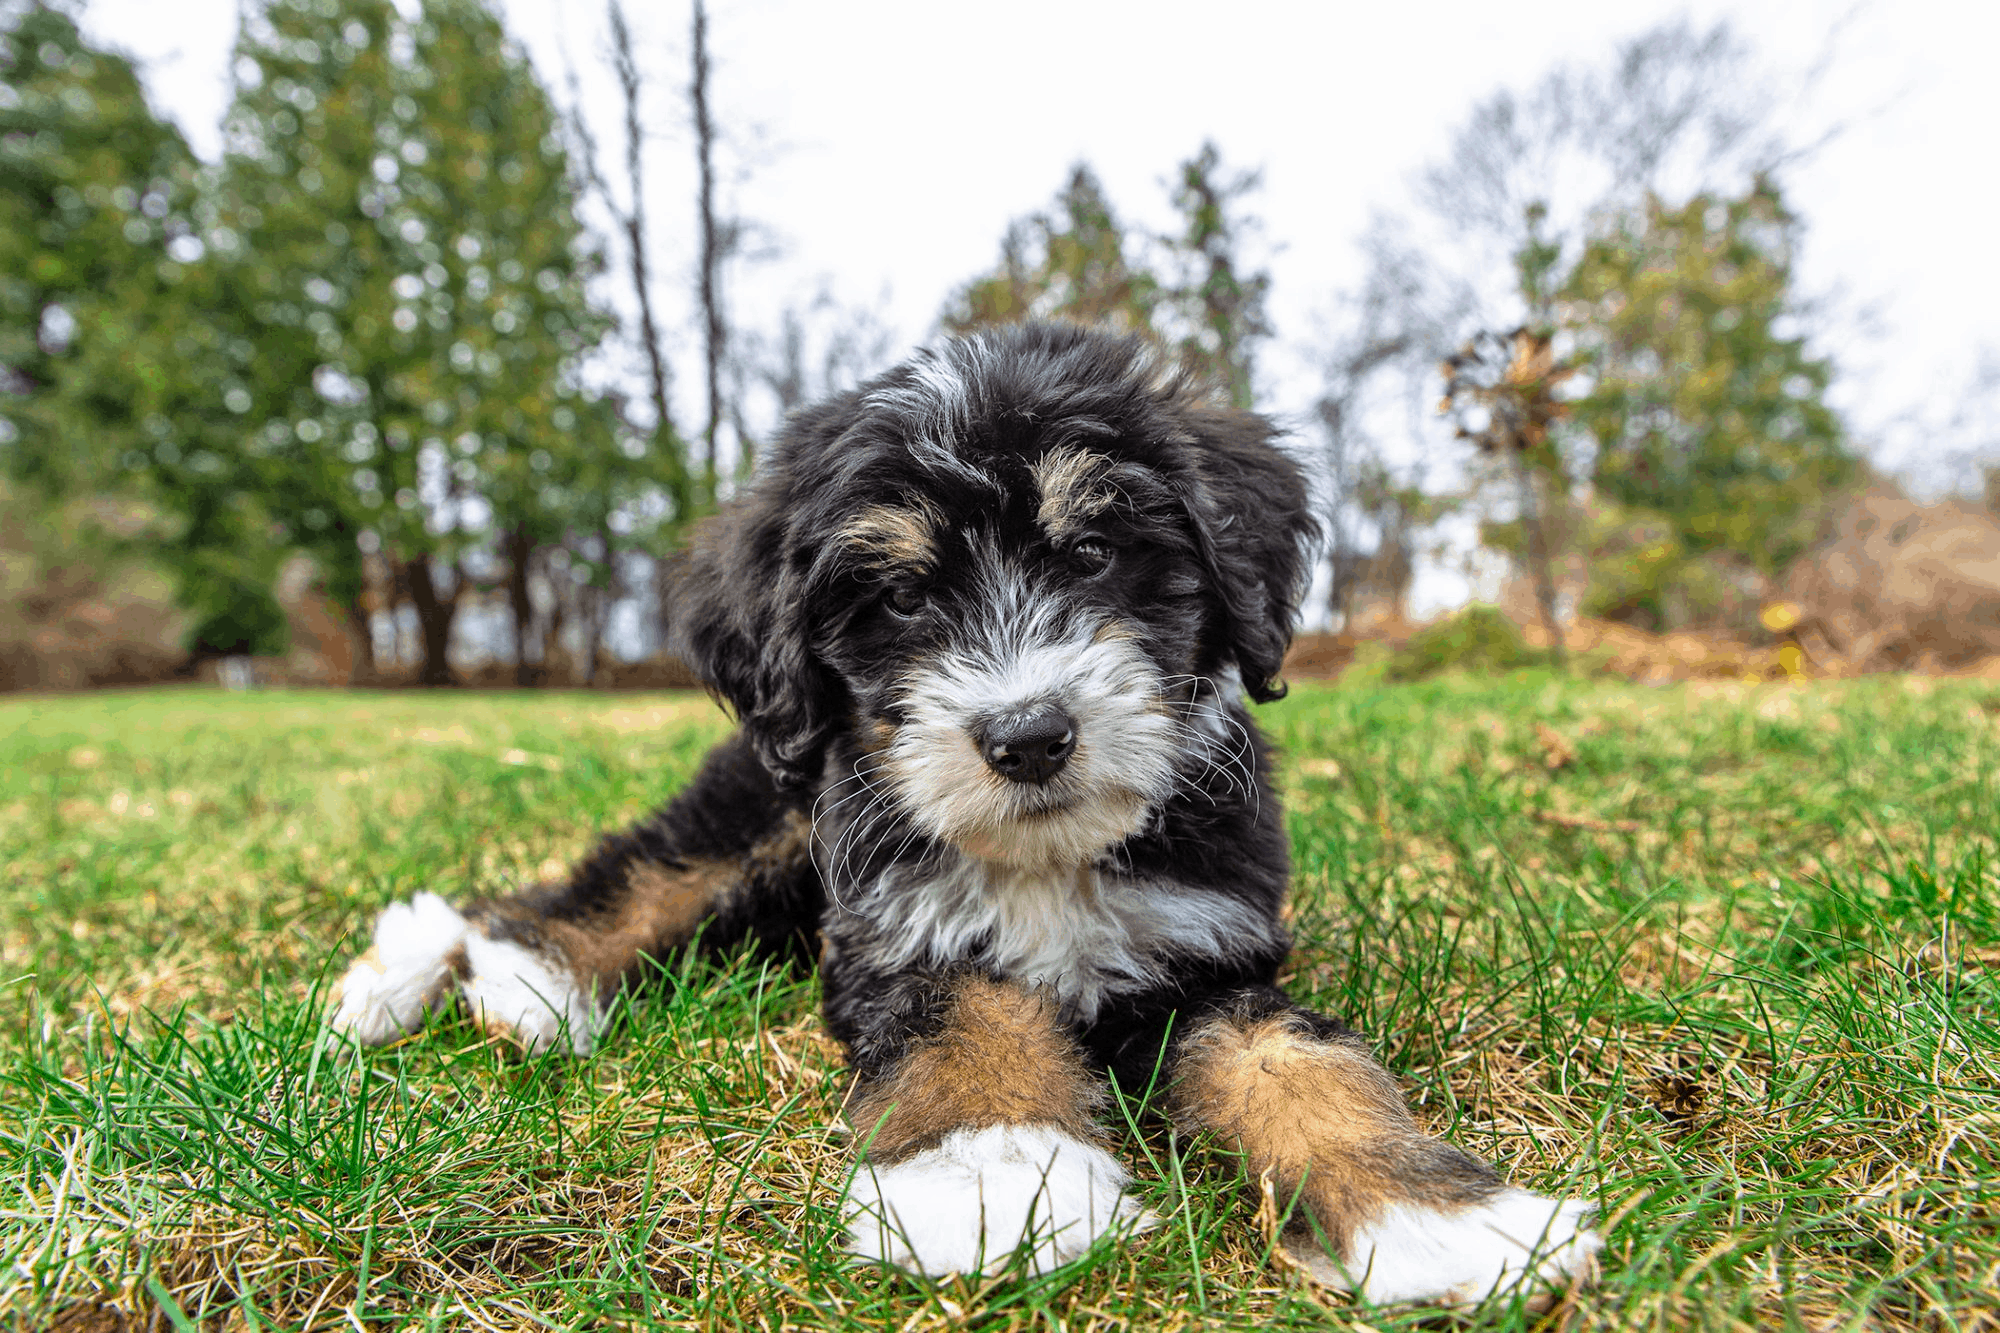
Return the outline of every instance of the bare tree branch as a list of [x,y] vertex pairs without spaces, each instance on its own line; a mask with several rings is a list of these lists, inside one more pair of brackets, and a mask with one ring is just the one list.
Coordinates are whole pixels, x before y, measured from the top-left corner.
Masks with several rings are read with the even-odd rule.
[[[641,109],[642,81],[629,28],[620,0],[606,0],[613,43],[612,58],[624,105],[627,172],[630,208],[621,215],[597,171],[594,147],[587,154],[588,170],[616,220],[626,234],[629,270],[640,313],[640,344],[647,363],[656,442],[665,445],[673,437],[669,404],[670,374],[663,354],[653,303],[644,204],[643,161],[644,138]],[[674,497],[685,513],[686,494]]]
[[699,266],[699,296],[702,309],[707,399],[707,411],[700,462],[705,483],[712,494],[717,471],[717,436],[724,412],[721,383],[727,336],[720,291],[720,269],[730,241],[716,216],[714,154],[715,133],[709,100],[709,64],[705,0],[694,0],[692,24],[692,78],[689,93],[695,131],[699,174],[699,220],[701,243]]

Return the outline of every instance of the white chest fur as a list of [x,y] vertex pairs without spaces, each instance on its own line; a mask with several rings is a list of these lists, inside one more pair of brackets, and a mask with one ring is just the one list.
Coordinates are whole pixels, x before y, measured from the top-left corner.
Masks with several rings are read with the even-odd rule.
[[893,870],[876,883],[859,909],[877,919],[885,966],[940,965],[975,959],[1002,977],[1050,988],[1071,1016],[1091,1022],[1109,995],[1150,985],[1167,955],[1228,955],[1268,939],[1274,928],[1259,912],[1223,894],[1182,885],[1134,880],[1094,867],[1053,874],[1022,871],[960,855],[945,866]]

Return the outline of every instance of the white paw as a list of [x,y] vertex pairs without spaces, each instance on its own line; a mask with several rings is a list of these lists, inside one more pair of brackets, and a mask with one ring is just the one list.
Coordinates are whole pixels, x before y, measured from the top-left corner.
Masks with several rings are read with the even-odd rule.
[[466,935],[467,976],[459,988],[476,1021],[487,1030],[508,1036],[533,1053],[564,1043],[574,1055],[587,1055],[593,1048],[605,1021],[589,995],[577,985],[572,974],[560,964],[513,942],[492,940],[476,932]]
[[1154,1221],[1122,1194],[1128,1175],[1109,1154],[1050,1125],[996,1125],[950,1133],[939,1146],[886,1167],[862,1163],[848,1197],[849,1249],[856,1254],[928,1275],[1002,1270],[1025,1241],[1030,1247],[1030,1271],[1044,1273],[1080,1256],[1114,1226],[1137,1231]]
[[469,928],[464,918],[436,894],[420,893],[410,903],[394,903],[383,911],[375,925],[373,947],[353,963],[331,993],[333,1027],[368,1045],[379,1045],[414,1031],[444,996]]
[[1449,1212],[1408,1205],[1393,1205],[1356,1231],[1345,1275],[1358,1293],[1375,1303],[1421,1302],[1448,1305],[1475,1304],[1493,1292],[1506,1292],[1525,1285],[1560,1288],[1588,1274],[1603,1237],[1584,1226],[1596,1210],[1585,1202],[1555,1200],[1511,1187],[1481,1203]]

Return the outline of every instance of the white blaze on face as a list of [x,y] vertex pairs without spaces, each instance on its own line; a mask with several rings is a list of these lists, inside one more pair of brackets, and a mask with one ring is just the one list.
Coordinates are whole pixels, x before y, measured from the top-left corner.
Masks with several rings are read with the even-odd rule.
[[[1162,693],[1158,670],[1129,634],[1099,617],[1072,614],[1010,572],[998,572],[955,643],[906,674],[897,696],[905,717],[884,755],[883,772],[904,808],[925,833],[982,859],[1025,868],[1077,867],[1141,828],[1149,809],[1173,789],[1179,725]],[[985,764],[976,735],[983,721],[1049,704],[1061,709],[1075,722],[1076,748],[1061,771],[1045,783],[1010,782]]]

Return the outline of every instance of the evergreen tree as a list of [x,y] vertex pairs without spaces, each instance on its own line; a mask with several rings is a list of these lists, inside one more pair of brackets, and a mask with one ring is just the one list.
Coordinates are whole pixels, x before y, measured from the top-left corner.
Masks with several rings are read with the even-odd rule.
[[280,550],[238,464],[237,427],[223,404],[223,381],[251,353],[210,316],[221,305],[204,252],[198,166],[176,129],[152,115],[129,61],[85,44],[70,16],[40,3],[20,7],[0,22],[0,390],[0,439],[8,472],[48,494],[114,489],[135,491],[149,500],[161,518],[158,553],[176,578],[178,598],[197,615],[190,646],[199,651],[279,651],[285,625],[269,589]]
[[1641,519],[1649,515],[1664,523],[1669,541],[1641,547],[1648,573],[1611,571],[1617,595],[1598,594],[1596,610],[1666,622],[1682,617],[1665,590],[1695,575],[1692,566],[1713,557],[1740,561],[1761,576],[1771,576],[1797,556],[1811,539],[1815,509],[1828,493],[1854,476],[1857,464],[1835,412],[1824,402],[1831,367],[1807,353],[1802,336],[1791,329],[1790,250],[1794,222],[1774,184],[1762,178],[1739,198],[1699,194],[1677,209],[1651,198],[1642,211],[1593,240],[1561,289],[1561,316],[1595,382],[1572,413],[1597,446],[1594,477],[1598,493]]
[[941,320],[948,331],[959,334],[983,326],[1031,320],[1059,320],[1158,337],[1153,323],[1163,296],[1163,283],[1150,267],[1129,257],[1130,237],[1113,212],[1093,171],[1079,162],[1051,210],[1011,224],[1003,240],[1001,265],[995,272],[973,281],[954,298]]
[[244,421],[244,453],[288,539],[314,555],[334,599],[346,610],[365,664],[373,654],[364,608],[363,542],[374,544],[387,535],[371,524],[387,495],[403,493],[414,507],[413,469],[393,467],[370,392],[386,379],[383,351],[392,312],[385,293],[389,246],[376,224],[386,210],[375,175],[377,122],[394,114],[389,39],[397,19],[392,5],[345,0],[328,12],[293,3],[246,11],[236,51],[236,93],[225,123],[225,161],[213,208],[212,248],[239,342],[256,350],[224,390],[225,404]]
[[1231,405],[1245,409],[1253,407],[1253,346],[1272,332],[1264,309],[1270,283],[1268,273],[1242,274],[1238,252],[1246,223],[1232,214],[1232,205],[1259,186],[1256,172],[1243,173],[1230,180],[1222,180],[1220,154],[1213,143],[1206,143],[1195,156],[1182,164],[1173,202],[1185,221],[1182,233],[1169,241],[1188,275],[1172,295],[1182,319],[1192,329],[1178,340],[1182,358],[1224,387]]
[[1252,405],[1253,345],[1271,332],[1265,314],[1268,274],[1242,274],[1238,248],[1252,222],[1234,213],[1233,205],[1257,185],[1254,172],[1225,180],[1218,150],[1209,143],[1181,166],[1172,197],[1184,223],[1177,235],[1154,238],[1127,229],[1115,213],[1090,167],[1078,163],[1051,210],[1011,223],[1004,237],[999,268],[962,288],[940,320],[949,332],[960,333],[987,325],[1036,320],[1059,320],[1138,335],[1171,352],[1240,408]]
[[[6,374],[9,463],[17,476],[55,486],[96,483],[91,470],[117,458],[89,445],[99,430],[128,432],[135,426],[146,374],[116,374],[120,358],[156,356],[154,309],[165,285],[157,266],[167,258],[165,229],[171,217],[183,230],[195,164],[178,132],[152,115],[130,63],[110,53],[88,49],[69,15],[36,3],[0,25],[0,319],[0,363]],[[111,379],[93,386],[81,368],[107,369],[115,371]]]
[[580,389],[576,364],[604,331],[584,289],[596,263],[574,214],[571,180],[550,102],[488,8],[474,0],[433,0],[412,20],[381,0],[278,1],[247,19],[241,38],[224,207],[240,236],[234,280],[246,290],[262,353],[251,395],[279,509],[296,522],[295,538],[318,554],[334,589],[362,621],[363,548],[380,549],[419,613],[427,683],[448,682],[450,629],[468,582],[466,553],[494,550],[517,565],[579,524],[600,523],[604,475],[646,475],[645,460],[626,457],[606,412]]

